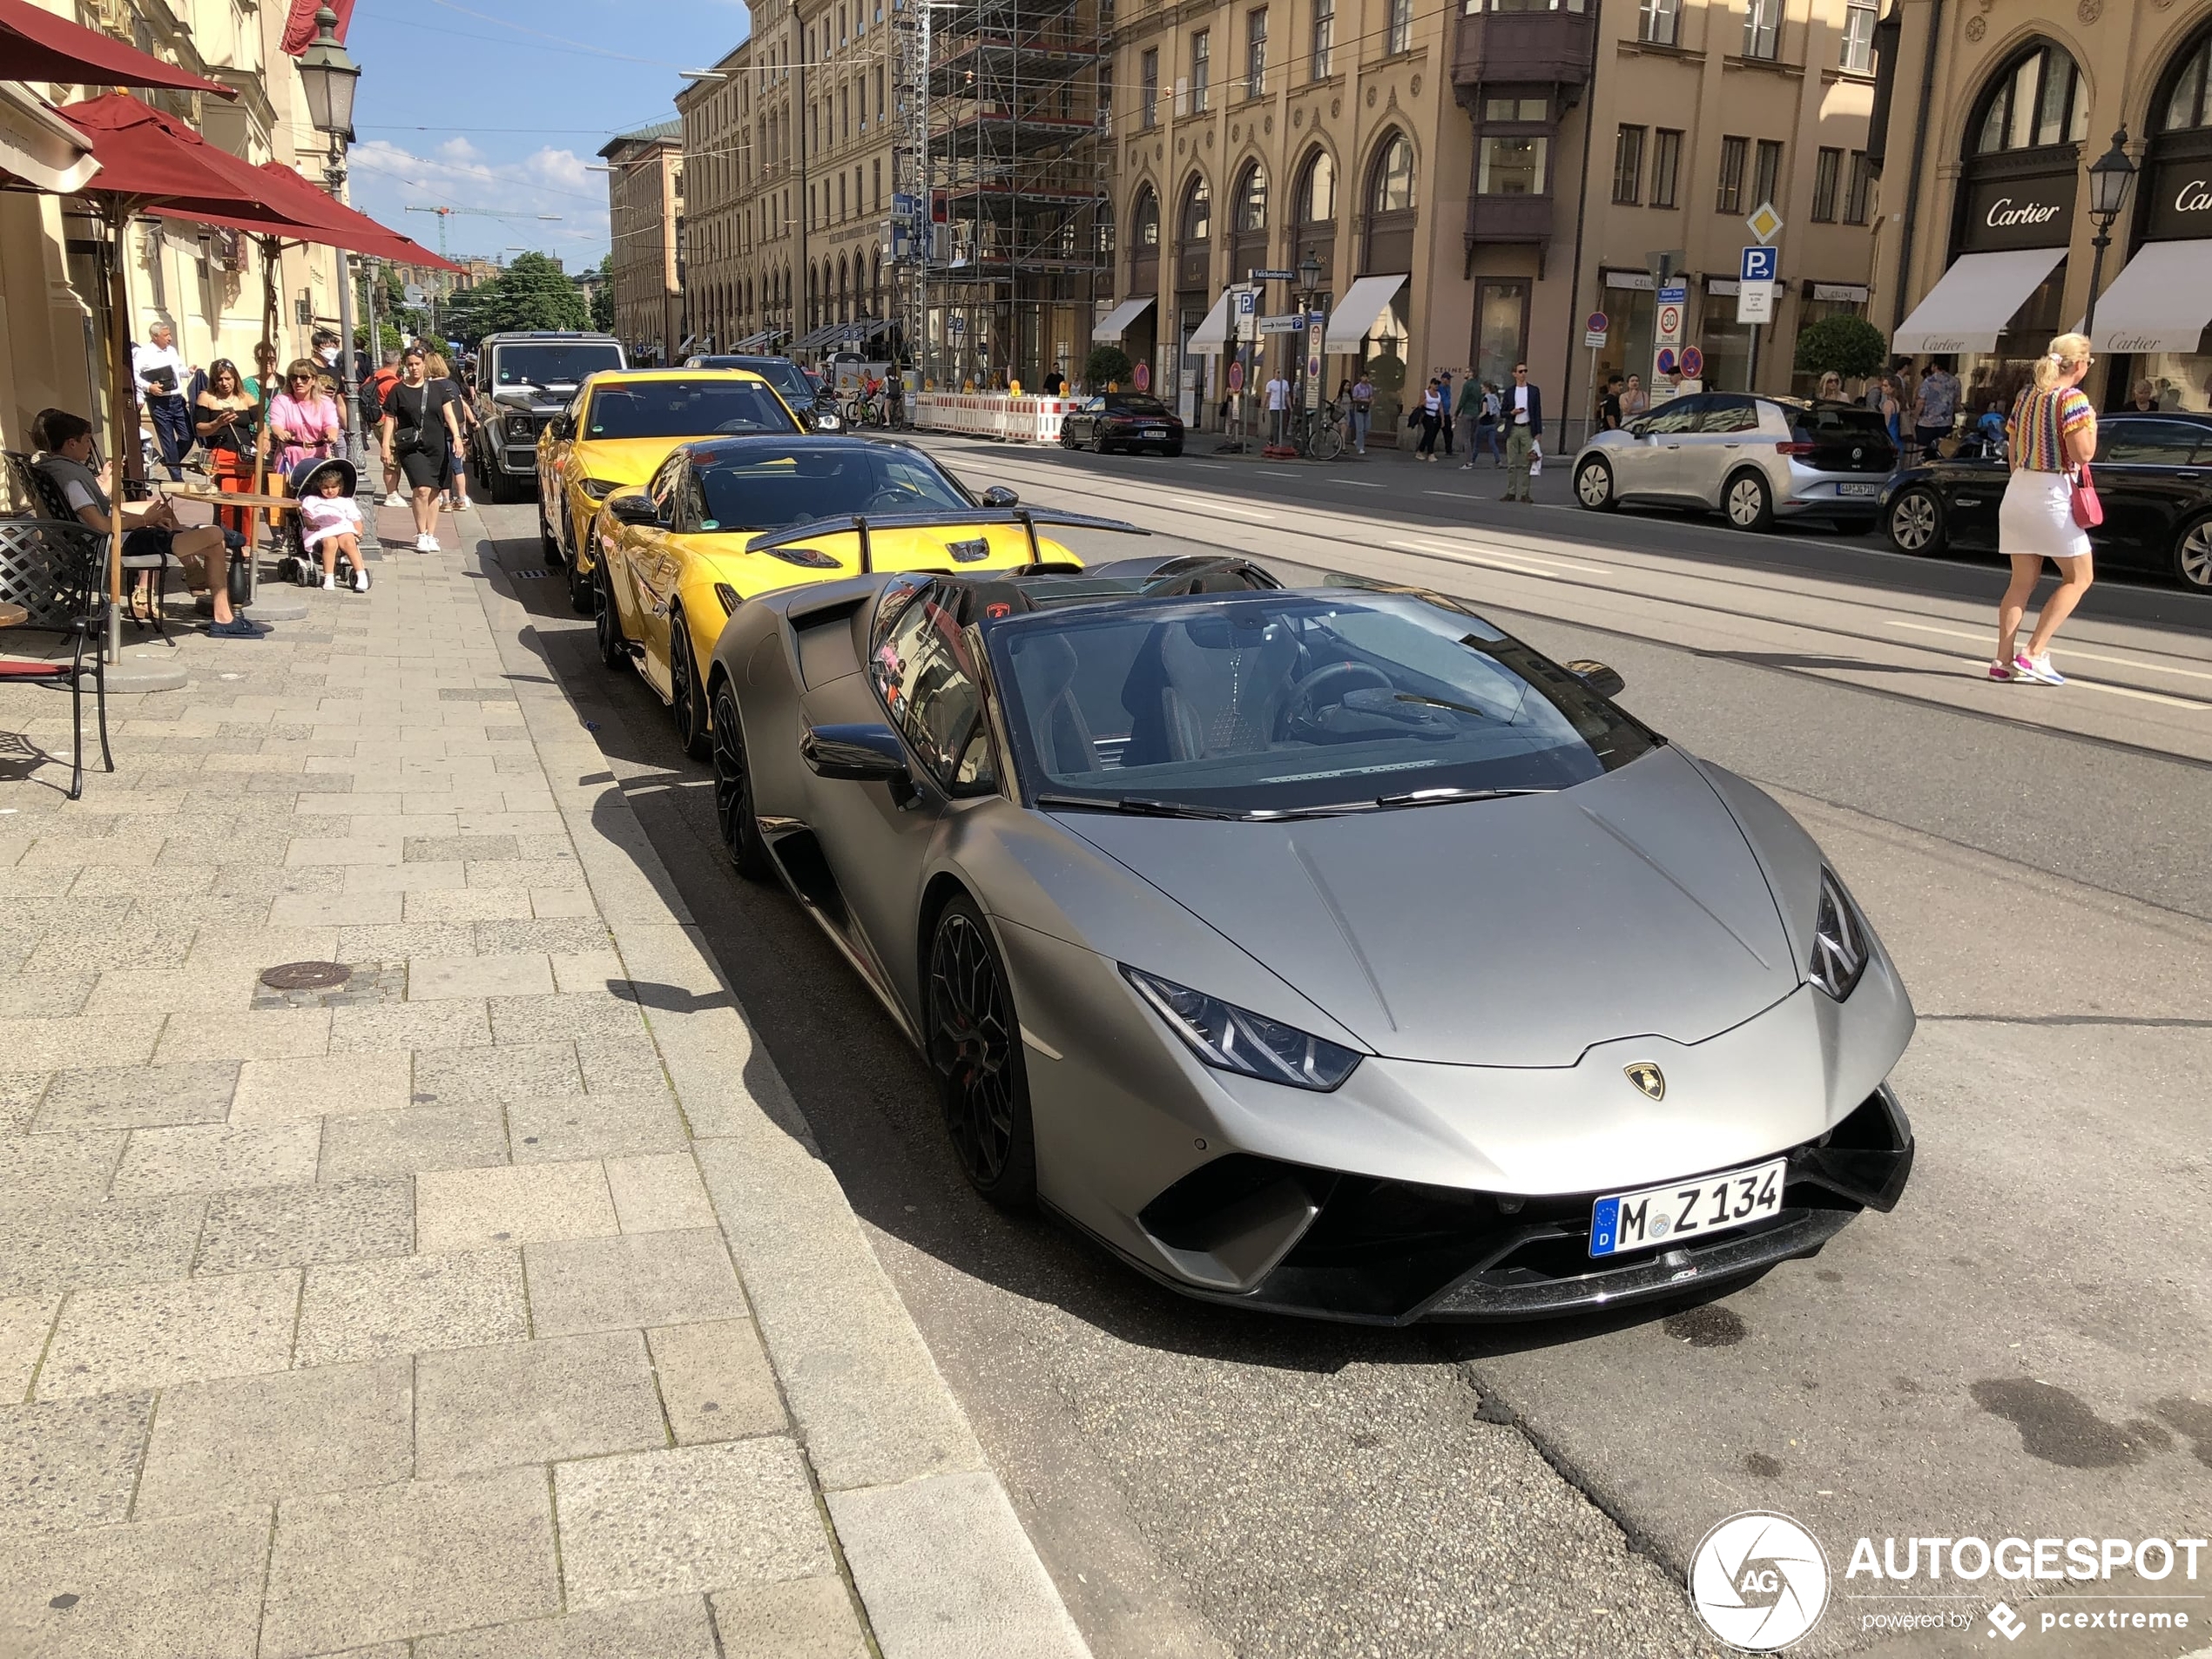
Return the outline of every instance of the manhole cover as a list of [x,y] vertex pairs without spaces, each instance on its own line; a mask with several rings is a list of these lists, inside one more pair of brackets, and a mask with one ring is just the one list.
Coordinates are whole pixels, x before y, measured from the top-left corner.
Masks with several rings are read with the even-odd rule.
[[273,988],[282,991],[322,989],[344,984],[352,976],[352,969],[345,964],[327,961],[301,961],[279,965],[264,971],[260,976],[261,982]]

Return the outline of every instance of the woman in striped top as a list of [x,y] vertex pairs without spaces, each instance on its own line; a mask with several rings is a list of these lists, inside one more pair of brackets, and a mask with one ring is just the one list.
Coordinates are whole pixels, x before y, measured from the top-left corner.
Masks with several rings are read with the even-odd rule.
[[[2010,560],[2013,573],[2000,605],[1999,650],[1988,670],[1991,679],[2058,685],[2066,682],[2048,661],[2049,641],[2092,583],[2093,568],[2089,539],[2072,516],[2073,479],[2078,468],[2094,458],[2097,425],[2092,405],[2078,386],[2093,362],[2089,340],[2076,333],[2057,336],[2034,366],[2033,384],[2016,401],[2007,427],[2012,470],[2000,514],[2000,547]],[[2035,629],[2025,651],[2016,651],[2017,634],[2047,557],[2058,565],[2062,580],[2041,607]]]

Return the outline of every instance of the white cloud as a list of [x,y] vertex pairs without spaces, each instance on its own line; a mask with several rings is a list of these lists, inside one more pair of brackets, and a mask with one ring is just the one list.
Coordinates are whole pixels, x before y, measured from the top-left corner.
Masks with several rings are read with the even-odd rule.
[[[431,214],[406,212],[408,207],[448,206],[462,210],[444,221],[449,253],[494,254],[514,244],[558,254],[571,271],[596,263],[609,245],[609,219],[604,176],[586,172],[586,160],[571,151],[546,146],[516,162],[492,162],[465,138],[457,135],[423,155],[381,139],[357,144],[351,152],[352,200],[361,210],[429,247],[436,247],[438,225]],[[559,215],[557,224],[537,216]]]

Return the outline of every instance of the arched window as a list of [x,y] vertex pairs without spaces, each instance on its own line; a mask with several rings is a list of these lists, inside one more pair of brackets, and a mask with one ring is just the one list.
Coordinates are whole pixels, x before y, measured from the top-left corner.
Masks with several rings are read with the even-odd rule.
[[2088,111],[2087,90],[2071,56],[2055,44],[2045,43],[2027,49],[1994,78],[1987,90],[1971,132],[1973,153],[1986,154],[2080,142],[2086,137]]
[[1193,179],[1185,191],[1180,224],[1180,239],[1186,243],[1209,241],[1211,234],[1211,194],[1209,184],[1202,175]]
[[1258,162],[1255,161],[1247,165],[1239,179],[1233,206],[1235,229],[1240,236],[1264,232],[1267,223],[1267,185],[1264,170]]
[[1377,157],[1371,178],[1368,202],[1370,212],[1376,214],[1408,211],[1415,206],[1413,153],[1410,143],[1402,133],[1393,132],[1385,141]]
[[1096,203],[1094,232],[1095,251],[1098,255],[1110,258],[1116,251],[1116,228],[1114,213],[1109,202],[1102,199]]
[[2212,32],[2207,33],[2176,61],[2163,97],[2154,105],[2154,132],[2161,133],[2178,132],[2212,126],[2212,97],[2208,97],[2208,83],[2212,81]]
[[1337,212],[1335,165],[1328,152],[1318,149],[1312,152],[1305,167],[1297,195],[1298,221],[1302,225],[1333,224]]
[[1149,185],[1141,190],[1132,212],[1133,244],[1140,257],[1157,251],[1160,239],[1160,214],[1158,197]]

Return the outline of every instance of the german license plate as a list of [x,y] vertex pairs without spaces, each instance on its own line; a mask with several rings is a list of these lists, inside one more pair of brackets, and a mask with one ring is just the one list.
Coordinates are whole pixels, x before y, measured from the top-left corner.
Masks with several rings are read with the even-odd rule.
[[1787,1159],[1777,1159],[1761,1165],[1601,1198],[1594,1204],[1589,1252],[1595,1258],[1668,1244],[1746,1225],[1777,1214],[1781,1206]]
[[1847,496],[1870,497],[1878,494],[1878,485],[1871,482],[1845,482],[1838,486],[1839,494]]
[[1149,437],[1165,436],[1166,428],[1156,425],[1140,428],[1140,435]]

